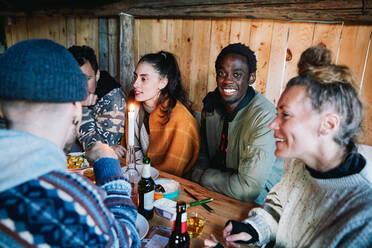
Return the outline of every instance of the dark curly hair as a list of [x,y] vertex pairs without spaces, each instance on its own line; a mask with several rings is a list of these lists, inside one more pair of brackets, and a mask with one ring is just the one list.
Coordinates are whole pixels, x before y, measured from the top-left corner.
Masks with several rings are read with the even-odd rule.
[[[161,90],[159,99],[158,104],[161,104],[162,110],[166,115],[166,119],[165,123],[169,122],[170,115],[172,110],[175,106],[178,99],[193,115],[192,105],[191,101],[188,99],[188,95],[183,86],[181,80],[181,75],[177,61],[173,54],[169,52],[163,51],[159,51],[161,52],[147,54],[140,58],[138,64],[145,62],[153,66],[162,78],[168,78],[168,84]],[[165,102],[169,99],[169,102],[167,106],[165,106]]]
[[83,45],[85,46],[78,46],[74,45],[69,48],[68,49],[74,57],[80,66],[84,65],[87,61],[89,61],[95,73],[97,73],[98,69],[98,65],[96,56],[94,50],[90,47]]
[[249,47],[244,45],[245,44],[237,43],[233,43],[235,44],[230,44],[224,48],[222,50],[217,57],[216,61],[215,62],[215,67],[216,71],[220,68],[223,57],[228,54],[237,54],[246,57],[248,69],[249,69],[249,74],[256,72],[257,68],[257,62],[256,57],[254,53]]

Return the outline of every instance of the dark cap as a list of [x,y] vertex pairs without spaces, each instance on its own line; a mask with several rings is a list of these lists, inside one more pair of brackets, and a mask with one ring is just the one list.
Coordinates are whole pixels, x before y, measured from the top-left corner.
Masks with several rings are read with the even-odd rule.
[[42,39],[34,39],[20,42],[9,48],[0,58],[0,98],[4,99],[25,100],[40,102],[67,102],[80,101],[85,99],[87,95],[87,78],[82,72],[76,61],[70,52],[62,46],[50,40]]

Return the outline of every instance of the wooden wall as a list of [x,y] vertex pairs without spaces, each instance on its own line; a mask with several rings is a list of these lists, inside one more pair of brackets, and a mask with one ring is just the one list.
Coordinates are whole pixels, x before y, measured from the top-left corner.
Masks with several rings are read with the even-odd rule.
[[109,71],[111,75],[118,79],[119,77],[118,67],[119,49],[119,31],[118,18],[101,18],[79,17],[37,17],[31,18],[19,17],[12,20],[13,24],[7,24],[5,27],[6,39],[8,47],[21,40],[36,38],[45,38],[53,40],[68,48],[73,45],[86,45],[91,47],[96,51],[97,59],[100,65],[101,70],[105,70]]
[[365,133],[361,141],[372,146],[372,49],[370,49],[371,42],[372,26],[345,26],[341,23],[336,24],[316,23],[294,23],[264,20],[234,19],[201,19],[197,20],[185,19],[140,19],[135,22],[136,48],[136,60],[144,54],[161,50],[167,50],[173,52],[179,60],[184,83],[197,110],[201,109],[203,96],[216,87],[214,63],[217,56],[221,49],[230,43],[240,42],[250,46],[256,54],[258,62],[257,71],[257,81],[253,86],[275,104],[278,100],[281,93],[287,81],[297,74],[297,63],[302,52],[311,45],[323,44],[332,51],[334,63],[348,65],[354,72],[358,80],[359,92],[363,99],[366,112],[364,127]]
[[[296,75],[298,60],[301,53],[310,46],[322,43],[333,52],[333,61],[338,64],[344,64],[352,68],[358,79],[359,91],[363,99],[366,112],[366,119],[364,123],[365,134],[362,138],[362,143],[372,145],[372,57],[371,41],[372,26],[346,26],[341,23],[332,24],[307,22],[284,22],[268,20],[233,19],[135,19],[135,62],[143,54],[165,50],[175,53],[180,65],[184,83],[196,110],[201,110],[203,97],[216,87],[215,77],[214,62],[221,49],[229,43],[240,42],[250,46],[256,54],[258,62],[257,71],[257,80],[254,87],[261,92],[272,102],[276,103],[287,81]],[[78,18],[46,18],[40,19],[17,19],[17,23],[6,27],[6,37],[8,46],[27,38],[40,37],[49,38],[68,46],[75,44],[86,44],[93,47],[100,54],[100,64],[108,60],[109,71],[116,76],[118,75],[118,52],[117,48],[118,38],[118,19]],[[101,40],[102,33],[107,35],[107,46]],[[101,61],[106,55],[107,59]]]

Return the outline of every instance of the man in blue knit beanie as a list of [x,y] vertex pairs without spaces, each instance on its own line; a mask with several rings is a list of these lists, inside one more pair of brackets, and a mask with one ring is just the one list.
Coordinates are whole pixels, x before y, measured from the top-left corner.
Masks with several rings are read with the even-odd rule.
[[66,172],[66,159],[63,149],[68,149],[75,139],[81,120],[82,112],[81,101],[85,100],[87,95],[86,77],[73,57],[64,47],[52,41],[36,39],[20,42],[9,48],[0,58],[0,104],[7,127],[0,131],[0,247],[26,247],[33,246],[70,247],[140,247],[140,241],[135,226],[137,211],[130,199],[131,186],[122,176],[120,165],[115,152],[105,144],[98,142],[88,155],[94,162],[94,172],[97,186],[78,174]]

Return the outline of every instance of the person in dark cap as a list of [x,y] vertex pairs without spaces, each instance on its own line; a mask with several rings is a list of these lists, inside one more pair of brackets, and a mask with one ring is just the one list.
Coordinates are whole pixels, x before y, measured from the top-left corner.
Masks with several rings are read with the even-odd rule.
[[192,179],[207,188],[242,201],[250,201],[262,204],[268,192],[281,178],[283,171],[283,162],[274,156],[275,144],[273,132],[269,130],[268,125],[275,117],[275,107],[262,95],[250,86],[256,81],[256,57],[250,48],[240,43],[226,46],[218,56],[215,63],[217,87],[213,92],[209,92],[203,101],[204,105],[201,115],[201,148],[198,160],[191,175]]
[[100,142],[86,155],[93,163],[97,186],[78,174],[65,172],[67,167],[66,158],[63,150],[68,151],[74,141],[81,121],[82,111],[81,102],[87,98],[87,79],[71,54],[62,46],[50,40],[36,39],[19,42],[8,49],[0,58],[0,104],[6,123],[6,128],[0,130],[0,247],[34,247],[38,246],[65,247],[140,247],[140,239],[135,227],[137,212],[130,199],[131,186],[122,176],[120,165],[115,152],[108,146]]

